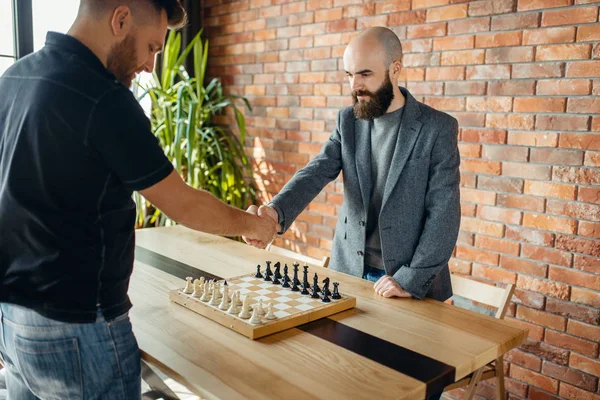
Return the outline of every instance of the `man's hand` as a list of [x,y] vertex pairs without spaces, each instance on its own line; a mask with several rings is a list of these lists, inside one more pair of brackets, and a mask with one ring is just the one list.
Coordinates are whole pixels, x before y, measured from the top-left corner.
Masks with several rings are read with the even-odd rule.
[[260,218],[270,222],[270,223],[275,225],[275,230],[268,236],[265,231],[265,235],[255,236],[249,237],[243,236],[244,241],[248,244],[263,249],[276,237],[277,233],[281,229],[278,223],[278,218],[277,211],[271,207],[263,205],[259,209],[256,205],[251,205],[247,210],[248,213],[256,215]]
[[387,275],[383,275],[374,285],[374,289],[378,294],[387,298],[394,297],[409,298],[413,296],[406,291],[395,281],[393,277]]

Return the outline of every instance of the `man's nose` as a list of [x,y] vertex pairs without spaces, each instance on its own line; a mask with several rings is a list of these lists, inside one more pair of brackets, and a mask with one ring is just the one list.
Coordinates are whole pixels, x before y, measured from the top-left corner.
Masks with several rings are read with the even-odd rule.
[[152,73],[154,69],[155,63],[155,56],[151,56],[144,65],[144,71],[150,73]]

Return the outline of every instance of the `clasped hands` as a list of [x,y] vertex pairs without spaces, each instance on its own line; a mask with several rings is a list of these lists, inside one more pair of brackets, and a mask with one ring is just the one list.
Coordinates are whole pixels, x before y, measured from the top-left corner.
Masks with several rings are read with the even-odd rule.
[[269,206],[263,205],[259,207],[255,205],[251,205],[246,211],[251,214],[256,215],[260,218],[268,221],[275,226],[274,231],[270,230],[258,233],[255,237],[241,236],[246,243],[255,247],[263,249],[274,240],[281,228],[278,222],[278,215],[276,210]]

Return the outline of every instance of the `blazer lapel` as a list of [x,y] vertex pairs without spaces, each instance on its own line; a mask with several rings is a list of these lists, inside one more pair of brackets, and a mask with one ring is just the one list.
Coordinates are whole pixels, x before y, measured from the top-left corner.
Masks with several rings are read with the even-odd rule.
[[364,210],[368,210],[372,187],[371,170],[371,141],[370,122],[365,120],[355,120],[355,139],[356,149],[355,158],[356,156],[355,164],[357,169],[357,173],[362,199]]
[[405,89],[401,87],[401,90],[406,99],[405,108],[398,135],[395,149],[385,187],[382,203],[382,210],[385,205],[392,191],[396,184],[419,135],[422,126],[421,122],[417,120],[420,114],[419,106],[413,96]]

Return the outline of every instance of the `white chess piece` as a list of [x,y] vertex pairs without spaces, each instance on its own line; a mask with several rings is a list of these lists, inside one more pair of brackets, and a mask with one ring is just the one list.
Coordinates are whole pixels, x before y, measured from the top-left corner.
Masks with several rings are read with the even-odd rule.
[[193,284],[194,288],[194,293],[193,291],[192,297],[199,298],[203,295],[203,278],[199,279],[196,279]]
[[277,318],[274,314],[273,311],[273,303],[271,302],[269,302],[268,306],[268,310],[265,316],[265,318],[269,320],[273,320]]
[[257,303],[256,308],[258,308],[258,312],[260,316],[265,315],[265,311],[263,307],[263,300],[261,299],[259,299],[258,304]]
[[228,286],[224,286],[224,291],[221,303],[220,302],[219,309],[222,310],[227,310],[229,307],[229,303]]
[[209,281],[205,281],[204,286],[203,294],[200,300],[204,302],[208,302],[209,301],[211,297],[210,294],[211,294],[210,289],[210,283]]
[[214,306],[218,306],[219,304],[219,296],[218,294],[219,290],[218,285],[214,285],[213,288],[211,300],[209,303],[210,305]]
[[237,293],[236,304],[239,308],[240,307],[242,306],[241,295],[240,291],[238,290],[235,292]]
[[238,315],[239,318],[246,319],[250,318],[249,305],[249,297],[247,294],[244,298],[242,306],[242,309]]
[[193,286],[192,282],[193,278],[191,277],[187,277],[186,280],[187,281],[186,286],[183,290],[183,293],[188,294],[192,294],[193,292]]
[[235,291],[232,296],[231,303],[229,308],[227,311],[228,314],[234,315],[238,313],[239,312],[239,308],[237,305],[237,298],[239,294],[239,292]]
[[249,321],[252,324],[260,324],[262,321],[260,317],[260,307],[256,307],[256,305],[253,309],[252,316]]

